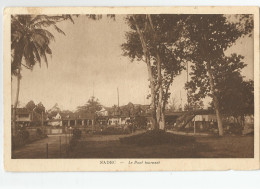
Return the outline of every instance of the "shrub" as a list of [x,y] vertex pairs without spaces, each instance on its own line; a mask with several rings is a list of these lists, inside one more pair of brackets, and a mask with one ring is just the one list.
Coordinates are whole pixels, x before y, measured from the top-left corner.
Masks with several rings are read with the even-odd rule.
[[29,135],[30,135],[28,131],[26,130],[20,130],[18,133],[19,138],[25,141],[29,139]]
[[104,129],[103,129],[97,132],[95,132],[95,134],[106,135],[115,135],[126,134],[130,134],[131,132],[131,131],[128,127],[126,128],[119,128],[113,127],[109,127]]
[[29,135],[30,135],[28,131],[26,130],[19,130],[16,136],[15,135],[14,143],[16,144],[14,144],[16,147],[24,145],[29,139]]
[[70,139],[69,147],[71,151],[76,145],[78,141],[75,137],[72,137],[71,141]]
[[79,129],[74,129],[73,132],[73,138],[78,139],[80,139],[82,134],[82,131]]
[[195,138],[191,136],[186,136],[176,135],[163,131],[159,131],[151,130],[153,131],[148,131],[144,133],[132,136],[121,138],[120,137],[120,142],[124,144],[131,144],[143,146],[155,145],[166,144],[176,144],[181,145],[195,142]]
[[42,130],[38,128],[37,127],[36,134],[38,136],[42,136],[43,134]]
[[226,128],[224,128],[226,133],[231,134],[238,134],[238,135],[242,134],[243,127],[239,124],[231,123],[229,123],[229,124],[224,127]]

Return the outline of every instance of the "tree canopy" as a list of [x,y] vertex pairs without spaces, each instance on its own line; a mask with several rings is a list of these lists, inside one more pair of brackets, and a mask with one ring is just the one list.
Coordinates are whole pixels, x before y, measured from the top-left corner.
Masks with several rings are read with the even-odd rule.
[[95,111],[100,111],[102,109],[102,105],[100,103],[98,99],[93,96],[87,101],[87,103],[86,104],[82,106],[78,106],[77,108],[77,112],[82,113],[91,113],[93,114],[97,112]]
[[25,107],[26,108],[31,111],[33,111],[36,106],[33,100],[32,100],[28,102]]
[[[33,69],[33,67],[37,62],[41,66],[42,58],[48,66],[47,54],[53,54],[49,46],[51,41],[54,41],[54,36],[47,28],[51,27],[58,32],[65,35],[65,33],[57,26],[57,22],[69,19],[72,20],[70,15],[65,15],[50,16],[44,15],[12,15],[11,20],[11,40],[12,58],[11,67],[13,75],[18,75],[18,69],[20,69],[21,65],[24,65],[24,67],[29,69]],[[21,64],[24,59],[25,64]]]
[[226,56],[225,51],[235,43],[237,39],[249,34],[250,35],[253,29],[253,20],[251,15],[236,15],[231,18],[226,15],[192,15],[186,21],[186,37],[189,44],[189,49],[185,55],[190,62],[192,62],[191,70],[191,81],[187,83],[186,88],[189,89],[190,98],[193,98],[194,101],[201,99],[208,95],[212,97],[213,102],[218,122],[219,135],[223,136],[223,130],[220,105],[219,93],[221,82],[226,75],[231,74],[239,74],[244,65],[241,61],[242,57],[239,55],[233,54],[230,56]]
[[183,21],[188,17],[185,15],[129,15],[126,19],[127,24],[129,25],[130,31],[126,33],[126,42],[122,44],[122,48],[124,55],[129,57],[131,60],[144,61],[147,65],[149,85],[151,92],[150,96],[151,100],[151,109],[153,109],[153,116],[156,126],[158,122],[162,122],[163,126],[164,113],[168,99],[170,95],[169,88],[171,85],[174,78],[184,69],[183,54],[185,51],[184,41],[182,37],[183,35]]

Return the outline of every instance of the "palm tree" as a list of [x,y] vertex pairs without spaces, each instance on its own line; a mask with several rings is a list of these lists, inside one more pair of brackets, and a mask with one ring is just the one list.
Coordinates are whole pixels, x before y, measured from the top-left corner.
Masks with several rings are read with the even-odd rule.
[[55,16],[39,15],[11,15],[11,53],[12,57],[11,62],[11,74],[17,78],[17,84],[15,101],[13,106],[14,110],[13,119],[14,119],[13,126],[13,135],[15,135],[15,111],[17,107],[19,96],[20,87],[21,73],[22,66],[28,69],[32,69],[38,62],[41,67],[41,60],[43,59],[48,67],[47,54],[53,54],[49,46],[50,42],[54,40],[54,35],[46,28],[52,27],[58,32],[65,35],[65,34],[56,24],[61,21],[69,19],[73,22],[73,21],[70,15],[59,15]]

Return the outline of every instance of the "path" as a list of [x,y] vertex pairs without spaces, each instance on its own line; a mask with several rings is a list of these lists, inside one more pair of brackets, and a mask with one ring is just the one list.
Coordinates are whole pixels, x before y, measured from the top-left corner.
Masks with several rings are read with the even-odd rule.
[[[66,140],[65,135],[49,135],[48,138],[42,139],[26,145],[18,149],[14,150],[13,154],[13,158],[20,159],[45,159],[47,156],[46,149],[46,145],[48,142],[48,158],[56,158],[65,157],[66,153],[65,154],[66,150],[65,148],[66,146]],[[60,138],[61,140],[61,155],[60,152]]]
[[194,136],[213,136],[213,134],[207,133],[196,132],[195,134],[192,132],[177,131],[171,130],[167,130],[167,132],[172,133],[177,135],[181,135]]

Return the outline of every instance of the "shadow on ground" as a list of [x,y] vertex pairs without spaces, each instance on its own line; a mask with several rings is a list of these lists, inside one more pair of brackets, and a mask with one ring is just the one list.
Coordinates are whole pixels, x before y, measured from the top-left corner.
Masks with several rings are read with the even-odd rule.
[[146,133],[142,133],[134,136],[109,136],[111,140],[104,140],[105,136],[96,136],[96,140],[87,136],[82,139],[74,148],[71,152],[69,158],[252,158],[254,154],[254,143],[253,136],[237,136],[215,137],[201,137],[181,136],[168,133],[159,137],[154,135],[147,135]]

